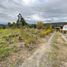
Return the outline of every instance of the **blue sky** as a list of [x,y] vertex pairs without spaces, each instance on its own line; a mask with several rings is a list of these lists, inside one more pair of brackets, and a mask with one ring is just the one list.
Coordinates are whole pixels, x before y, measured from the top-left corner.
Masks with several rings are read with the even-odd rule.
[[10,21],[11,22],[16,21],[17,20],[17,16],[20,12],[21,13],[23,17],[24,17],[27,22],[39,21],[50,22],[56,22],[67,21],[67,0],[0,0],[0,23],[6,23]]

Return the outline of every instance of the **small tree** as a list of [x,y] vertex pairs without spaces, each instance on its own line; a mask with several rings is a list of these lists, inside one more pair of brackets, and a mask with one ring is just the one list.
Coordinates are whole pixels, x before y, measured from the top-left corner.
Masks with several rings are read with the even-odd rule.
[[37,22],[36,27],[39,29],[43,29],[44,27],[44,23],[42,21],[38,21],[40,22]]
[[8,22],[8,27],[11,27],[12,26],[11,22]]
[[12,24],[12,28],[16,28],[16,23],[14,21]]
[[17,23],[17,27],[20,27],[18,28],[28,25],[20,13],[19,12]]

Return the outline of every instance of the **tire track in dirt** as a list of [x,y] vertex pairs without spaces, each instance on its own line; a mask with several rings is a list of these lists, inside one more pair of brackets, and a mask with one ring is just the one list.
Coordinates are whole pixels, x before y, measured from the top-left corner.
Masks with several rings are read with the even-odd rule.
[[39,67],[39,64],[42,57],[48,50],[50,50],[51,45],[50,47],[50,45],[52,41],[53,37],[54,37],[56,32],[55,31],[49,39],[48,42],[41,47],[29,58],[20,66],[18,67]]
[[49,50],[45,53],[43,55],[40,60],[39,67],[67,67],[67,42],[63,34],[59,32],[58,31],[53,39],[52,43],[49,45],[51,46],[50,50]]
[[64,34],[60,33],[62,37],[66,42],[67,40],[67,39]]

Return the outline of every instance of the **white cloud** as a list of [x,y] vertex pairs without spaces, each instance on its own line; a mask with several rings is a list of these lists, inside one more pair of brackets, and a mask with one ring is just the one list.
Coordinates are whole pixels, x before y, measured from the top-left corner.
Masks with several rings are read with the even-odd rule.
[[40,21],[40,20],[43,21],[45,19],[37,14],[33,14],[35,15],[31,15],[31,17],[33,20]]
[[26,5],[27,6],[31,6],[37,1],[35,0],[22,0],[22,4]]

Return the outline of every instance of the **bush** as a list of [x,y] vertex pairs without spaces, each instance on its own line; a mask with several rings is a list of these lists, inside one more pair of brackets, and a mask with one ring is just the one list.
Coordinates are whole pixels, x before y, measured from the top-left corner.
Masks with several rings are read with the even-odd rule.
[[44,37],[53,31],[50,29],[45,30],[45,29],[41,31],[40,31],[39,35],[40,37]]
[[0,50],[0,60],[4,59],[5,58],[9,55],[10,49],[5,47],[6,48],[1,47]]
[[39,23],[38,21],[36,25],[37,29],[43,29],[44,27],[44,23],[41,21],[39,21]]

